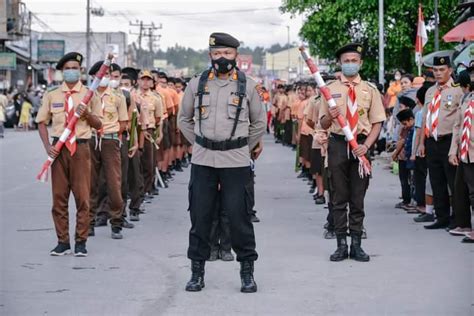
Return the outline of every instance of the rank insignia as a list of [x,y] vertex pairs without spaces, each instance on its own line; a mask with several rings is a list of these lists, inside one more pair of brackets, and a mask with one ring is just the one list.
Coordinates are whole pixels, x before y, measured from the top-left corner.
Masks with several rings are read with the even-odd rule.
[[364,108],[363,110],[362,108],[358,110],[358,112],[359,116],[363,116],[365,113]]

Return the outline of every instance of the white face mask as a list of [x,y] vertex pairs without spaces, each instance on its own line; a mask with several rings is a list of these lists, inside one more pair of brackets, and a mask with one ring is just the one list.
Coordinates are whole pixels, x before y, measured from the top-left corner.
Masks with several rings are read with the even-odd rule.
[[120,83],[120,81],[118,80],[110,80],[109,85],[110,88],[115,89],[119,87]]
[[401,76],[399,75],[395,75],[395,80],[399,81],[400,79],[401,81]]
[[100,82],[99,85],[101,87],[107,87],[109,85],[110,79],[109,77],[103,77]]

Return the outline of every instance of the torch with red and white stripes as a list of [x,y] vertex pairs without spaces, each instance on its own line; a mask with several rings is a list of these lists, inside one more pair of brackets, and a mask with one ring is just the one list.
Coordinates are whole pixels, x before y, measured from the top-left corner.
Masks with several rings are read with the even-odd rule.
[[[105,75],[111,64],[113,59],[113,54],[109,54],[97,73],[94,80],[88,90],[86,94],[81,101],[80,106],[87,106],[94,94],[98,87],[101,80]],[[80,117],[78,108],[73,117],[69,122],[65,129],[61,135],[58,142],[54,145],[57,152],[61,150],[68,138],[71,133],[74,129],[77,122]],[[43,182],[47,181],[48,175],[48,171],[53,162],[56,159],[49,156],[45,162],[40,172],[37,176],[37,179]]]
[[[308,67],[313,75],[320,90],[325,99],[327,100],[329,107],[335,107],[337,106],[335,101],[332,97],[331,93],[320,73],[318,68],[312,59],[306,52],[304,47],[300,47],[301,54]],[[357,148],[358,144],[350,128],[345,119],[341,114],[337,118],[337,122],[341,127],[348,142],[353,150]],[[359,172],[362,177],[370,175],[371,171],[371,166],[369,160],[364,156],[359,156],[360,168]]]

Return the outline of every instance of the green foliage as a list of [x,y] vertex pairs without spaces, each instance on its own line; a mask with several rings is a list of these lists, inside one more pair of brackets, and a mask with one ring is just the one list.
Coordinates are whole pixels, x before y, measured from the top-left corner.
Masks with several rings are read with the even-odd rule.
[[[299,35],[308,42],[312,53],[317,54],[323,58],[334,58],[334,52],[340,47],[352,41],[362,43],[366,50],[363,71],[363,75],[370,78],[377,78],[378,66],[378,0],[283,0],[282,11],[294,14],[302,14],[307,17]],[[418,14],[418,1],[412,0],[385,0],[384,5],[385,46],[384,50],[385,60],[385,69],[388,71],[400,68],[410,72],[415,72],[415,59],[414,54]],[[453,43],[444,43],[441,37],[452,28],[456,17],[456,6],[459,0],[441,0],[438,9],[440,22],[439,26],[440,44],[440,50],[453,48]],[[424,49],[424,55],[434,50],[434,13],[432,0],[422,0],[425,23],[428,29],[428,42]]]

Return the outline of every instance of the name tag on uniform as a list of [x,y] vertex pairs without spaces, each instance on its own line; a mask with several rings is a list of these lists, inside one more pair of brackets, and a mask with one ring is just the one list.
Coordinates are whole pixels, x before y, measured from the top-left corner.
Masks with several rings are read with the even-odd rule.
[[65,105],[62,103],[53,103],[52,106],[52,108],[61,108]]
[[332,94],[332,98],[335,98],[333,99],[337,98],[341,98],[342,95],[340,93],[338,94]]

